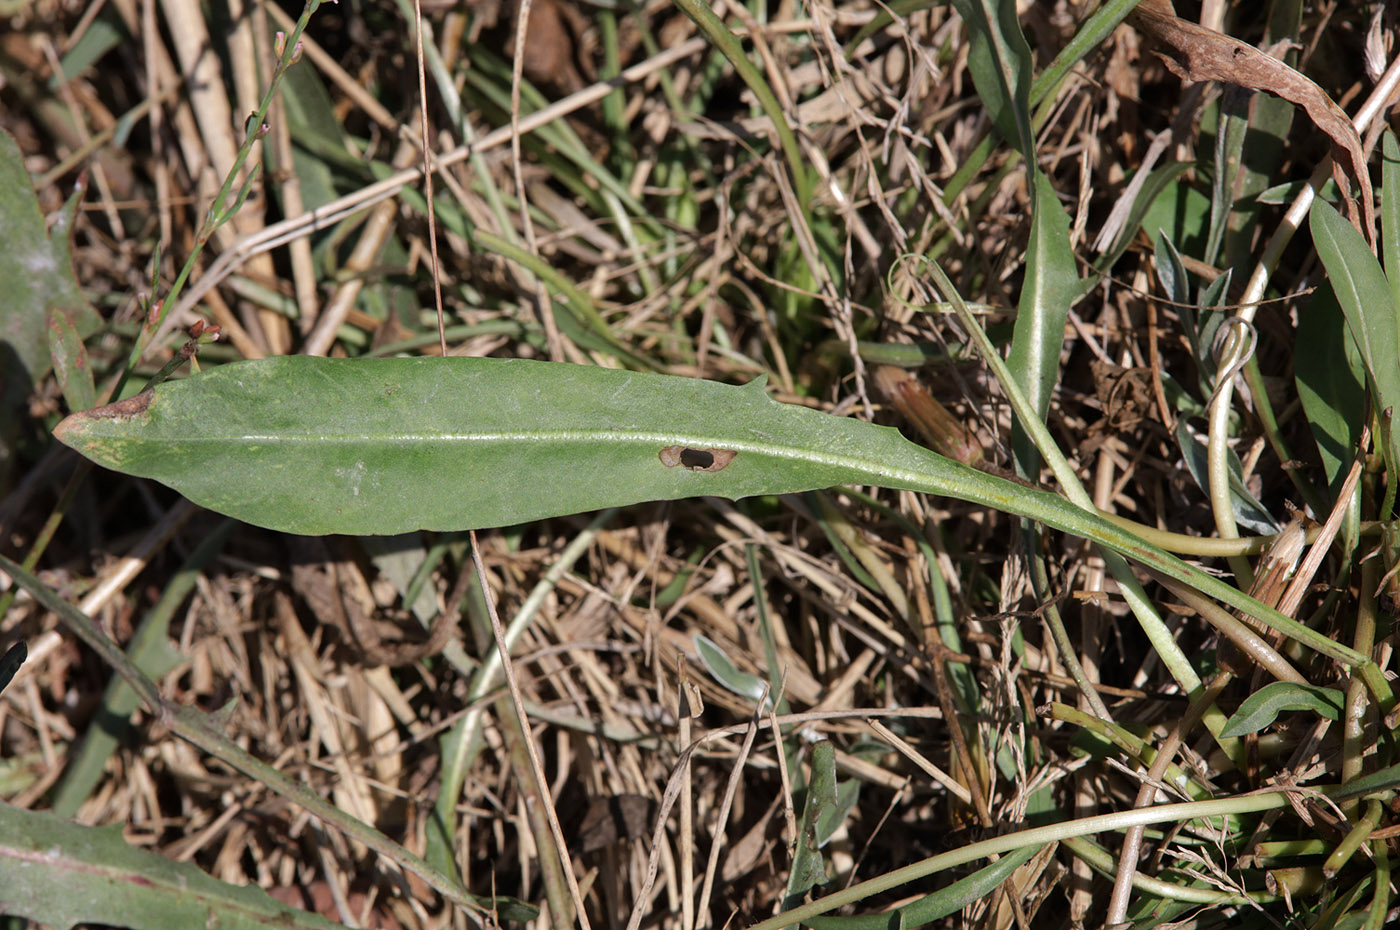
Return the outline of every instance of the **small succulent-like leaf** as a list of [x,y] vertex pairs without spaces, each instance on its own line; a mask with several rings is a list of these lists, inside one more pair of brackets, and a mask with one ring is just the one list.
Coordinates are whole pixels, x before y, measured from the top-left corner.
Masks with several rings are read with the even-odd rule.
[[705,636],[697,634],[694,639],[699,657],[706,668],[717,683],[738,696],[746,698],[756,703],[764,698],[766,683],[761,679],[737,668],[720,646]]

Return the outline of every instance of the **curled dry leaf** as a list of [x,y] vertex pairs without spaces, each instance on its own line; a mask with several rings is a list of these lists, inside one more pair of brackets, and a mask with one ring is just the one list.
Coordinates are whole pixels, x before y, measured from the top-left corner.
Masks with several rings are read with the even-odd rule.
[[1173,73],[1186,81],[1217,81],[1276,95],[1304,109],[1311,121],[1331,139],[1333,147],[1333,173],[1340,190],[1348,191],[1347,175],[1357,180],[1361,213],[1358,219],[1356,202],[1347,197],[1348,219],[1370,240],[1374,240],[1375,222],[1372,189],[1360,140],[1349,117],[1320,87],[1292,67],[1242,41],[1177,17],[1169,0],[1144,0],[1126,19],[1139,31],[1167,48],[1156,53]]

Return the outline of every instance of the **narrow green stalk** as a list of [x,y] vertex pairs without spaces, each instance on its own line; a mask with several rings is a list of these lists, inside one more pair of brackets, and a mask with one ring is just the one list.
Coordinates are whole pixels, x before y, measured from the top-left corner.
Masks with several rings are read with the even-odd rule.
[[969,862],[1033,845],[1038,846],[1074,837],[1127,828],[1131,826],[1184,821],[1189,819],[1258,812],[1283,808],[1288,805],[1287,790],[1272,791],[1212,801],[1180,803],[1093,816],[1069,822],[1015,832],[943,853],[854,885],[756,924],[749,930],[782,930],[834,909],[863,900],[908,883]]
[[[1110,723],[1114,718],[1085,672],[1054,600],[1047,600],[1042,615],[1060,654],[1060,658],[1088,706],[1098,718]],[[1032,579],[1038,597],[1044,598],[1050,586],[1043,555],[1033,551],[1029,556]]]
[[[928,258],[927,263],[937,288],[946,300],[952,303],[964,327],[1001,385],[1026,433],[1051,469],[1069,501],[1087,512],[1098,513],[1091,498],[1056,445],[1048,430],[1024,395],[999,354],[992,345],[980,323],[964,305],[956,289],[936,261]],[[1121,587],[1123,595],[1164,664],[1182,689],[1189,694],[1199,691],[1202,683],[1188,659],[1176,643],[1174,636],[1163,622],[1128,566],[1116,552],[1104,551],[1102,555],[1106,565]]]
[[[1050,718],[1068,723],[1095,734],[1118,747],[1121,751],[1135,758],[1145,767],[1151,766],[1157,758],[1158,752],[1145,741],[1124,728],[1086,713],[1061,702],[1052,702],[1048,709]],[[1190,778],[1189,774],[1173,763],[1168,766],[1164,778],[1179,790],[1202,800],[1206,798],[1207,788]]]
[[1390,908],[1391,896],[1390,892],[1391,878],[1391,869],[1389,859],[1388,840],[1381,839],[1371,842],[1371,848],[1375,863],[1375,877],[1372,902],[1366,920],[1362,925],[1362,930],[1379,930],[1383,927]]
[[[1366,737],[1367,709],[1367,695],[1362,682],[1354,677],[1348,684],[1344,703],[1341,776],[1344,783],[1361,775],[1369,741]],[[1361,566],[1359,585],[1359,599],[1352,645],[1357,652],[1368,655],[1372,653],[1375,642],[1377,611],[1377,591],[1379,583],[1379,559],[1366,559]],[[1355,816],[1355,803],[1343,809],[1350,818]]]
[[[1145,894],[1163,899],[1205,905],[1254,905],[1275,902],[1279,897],[1261,892],[1252,892],[1244,895],[1176,884],[1147,876],[1135,871],[1132,877],[1132,885]],[[1112,854],[1094,842],[1081,837],[1064,838],[1061,843],[1075,855],[1103,874],[1111,876],[1118,866]]]
[[126,381],[147,349],[150,340],[176,303],[205,246],[215,230],[229,219],[247,196],[251,188],[248,184],[240,188],[232,208],[226,209],[228,199],[233,192],[240,173],[255,145],[262,137],[264,124],[281,82],[287,71],[299,57],[298,40],[323,0],[308,0],[291,34],[285,37],[281,54],[259,106],[244,124],[245,137],[236,154],[234,163],[209,207],[204,221],[196,234],[193,247],[170,290],[159,303],[151,325],[142,329],[130,352],[125,371],[112,395],[119,398]]
[[1379,800],[1373,798],[1367,802],[1366,812],[1356,823],[1325,861],[1323,868],[1324,875],[1330,879],[1339,872],[1378,826],[1382,813],[1382,806]]

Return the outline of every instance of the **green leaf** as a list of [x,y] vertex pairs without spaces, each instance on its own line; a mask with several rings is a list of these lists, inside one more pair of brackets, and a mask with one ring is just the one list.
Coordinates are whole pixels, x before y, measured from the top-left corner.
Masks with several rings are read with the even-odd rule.
[[702,662],[716,682],[738,696],[757,702],[764,699],[766,684],[762,679],[738,669],[719,645],[703,635],[697,634],[694,639],[698,654]]
[[1028,846],[1006,853],[996,861],[940,890],[891,912],[844,917],[822,916],[810,918],[802,923],[814,930],[888,930],[892,927],[919,927],[955,913],[989,895],[1042,848],[1038,846]]
[[829,739],[814,743],[812,750],[812,772],[797,837],[784,905],[784,909],[795,907],[812,887],[826,883],[827,878],[824,861],[820,849],[824,841],[822,835],[823,827],[830,827],[830,819],[839,808],[835,766],[835,750]]
[[1344,318],[1331,287],[1324,285],[1319,287],[1298,316],[1296,344],[1302,351],[1294,352],[1294,373],[1300,401],[1322,461],[1329,488],[1334,495],[1339,491],[1347,470],[1355,457],[1364,417],[1365,370],[1354,341],[1348,332]]
[[[1236,522],[1254,532],[1269,535],[1279,532],[1279,525],[1263,505],[1250,492],[1244,484],[1242,463],[1233,449],[1227,449],[1227,462],[1229,466],[1229,485],[1232,508]],[[1189,471],[1199,487],[1204,491],[1208,488],[1208,476],[1207,451],[1204,440],[1190,429],[1188,417],[1183,416],[1178,420],[1175,436]]]
[[46,82],[46,89],[51,93],[58,94],[65,85],[85,76],[87,71],[97,65],[106,54],[123,43],[132,41],[132,37],[113,8],[105,5],[62,56],[60,67]]
[[[422,528],[444,530],[498,526],[641,501],[715,495],[731,498],[811,490],[846,483],[923,484],[934,475],[991,488],[999,482],[904,440],[895,430],[771,401],[758,381],[744,387],[594,367],[498,359],[332,360],[288,357],[223,366],[126,401],[70,417],[56,431],[59,438],[108,468],[163,481],[203,506],[273,529],[301,533],[395,534]],[[1008,484],[995,499],[1025,499],[1024,490]],[[1048,495],[1069,516],[1078,510]]]
[[12,406],[21,402],[35,382],[50,370],[47,316],[51,307],[66,310],[80,339],[93,333],[101,320],[83,297],[74,278],[70,259],[69,238],[80,195],[75,193],[60,213],[49,235],[18,146],[10,135],[0,130],[0,226],[4,231],[4,248],[0,250],[0,291],[4,296],[4,311],[0,313],[0,387],[5,403]]
[[1400,363],[1400,311],[1393,300],[1390,285],[1365,240],[1330,204],[1318,200],[1310,210],[1310,225],[1315,245],[1366,367],[1382,431],[1381,446],[1392,475],[1400,459],[1400,430],[1393,428],[1393,415],[1400,410]]
[[739,388],[701,380],[548,362],[473,358],[351,359],[281,357],[226,365],[92,411],[70,415],[54,432],[59,439],[105,467],[164,482],[202,506],[266,527],[294,533],[396,534],[417,529],[455,530],[498,526],[644,501],[712,495],[730,498],[798,492],[842,484],[866,484],[947,496],[1015,514],[1099,543],[1245,612],[1322,653],[1357,668],[1380,687],[1370,660],[1056,495],[969,468],[904,439],[897,430],[770,400],[759,381]]
[[[1154,169],[1145,185],[1143,195],[1134,203],[1129,215],[1130,222],[1123,229],[1106,257],[1120,258],[1131,244],[1138,228],[1130,223],[1134,215],[1140,215],[1141,228],[1153,235],[1163,231],[1186,253],[1195,254],[1204,249],[1204,241],[1209,220],[1210,199],[1187,179],[1180,177],[1196,166],[1190,163],[1176,162]],[[1095,265],[1101,269],[1111,267],[1101,258]],[[1156,195],[1147,200],[1148,194],[1154,191]]]
[[[1082,292],[1069,237],[1069,220],[1048,177],[1037,168],[1032,171],[1034,196],[1031,231],[1026,256],[1026,277],[1020,298],[1007,365],[1043,421],[1048,412],[1051,396],[1058,376],[1066,321],[1070,307]],[[1027,477],[1035,475],[1039,458],[1031,441],[1017,423],[1013,439],[1018,470]]]
[[[317,209],[337,197],[337,170],[364,170],[347,148],[344,129],[336,116],[334,104],[316,68],[290,68],[281,79],[281,98],[293,143],[291,165],[268,164],[268,170],[295,171],[304,210]],[[284,193],[280,184],[272,186],[276,196],[282,198]],[[273,147],[267,147],[270,158]]]
[[1290,682],[1276,681],[1263,687],[1246,699],[1226,723],[1220,735],[1225,738],[1235,738],[1258,732],[1272,724],[1282,712],[1311,710],[1330,720],[1338,720],[1341,714],[1344,696],[1340,690]]
[[1175,309],[1195,362],[1204,397],[1208,397],[1213,390],[1215,378],[1215,337],[1226,316],[1225,312],[1210,312],[1215,308],[1223,308],[1232,274],[1229,268],[1203,288],[1198,299],[1194,292],[1179,251],[1170,237],[1159,229],[1154,250],[1154,255],[1158,276],[1168,299],[1177,303]]
[[22,666],[28,655],[27,644],[22,640],[11,646],[0,660],[0,693],[2,693],[12,680],[14,676]]
[[1381,160],[1382,176],[1381,203],[1382,253],[1384,260],[1384,271],[1390,284],[1393,305],[1400,309],[1400,147],[1393,132],[1387,128],[1382,135],[1382,156]]
[[1031,54],[1019,24],[1016,0],[954,0],[953,4],[968,29],[970,44],[968,63],[978,94],[1001,135],[1018,149],[1029,165],[1034,165],[1034,140],[1029,119],[1029,100],[1031,81]]
[[178,863],[125,843],[120,826],[94,828],[77,825],[50,814],[0,805],[0,879],[6,914],[25,917],[64,930],[82,922],[133,928],[181,928],[215,926],[222,928],[337,928],[341,925],[278,902],[258,887],[233,885],[216,880],[189,863]]
[[52,308],[49,313],[48,326],[49,353],[53,368],[69,410],[78,411],[89,409],[97,403],[97,397],[94,379],[88,355],[81,334],[75,325],[70,313],[58,308]]

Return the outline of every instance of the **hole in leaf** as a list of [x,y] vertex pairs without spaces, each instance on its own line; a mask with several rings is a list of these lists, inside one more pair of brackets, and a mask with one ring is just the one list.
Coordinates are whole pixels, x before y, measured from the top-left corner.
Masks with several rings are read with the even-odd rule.
[[682,466],[692,471],[720,472],[737,456],[737,451],[711,448],[707,449],[700,449],[675,445],[662,448],[658,454],[660,461],[668,468]]

